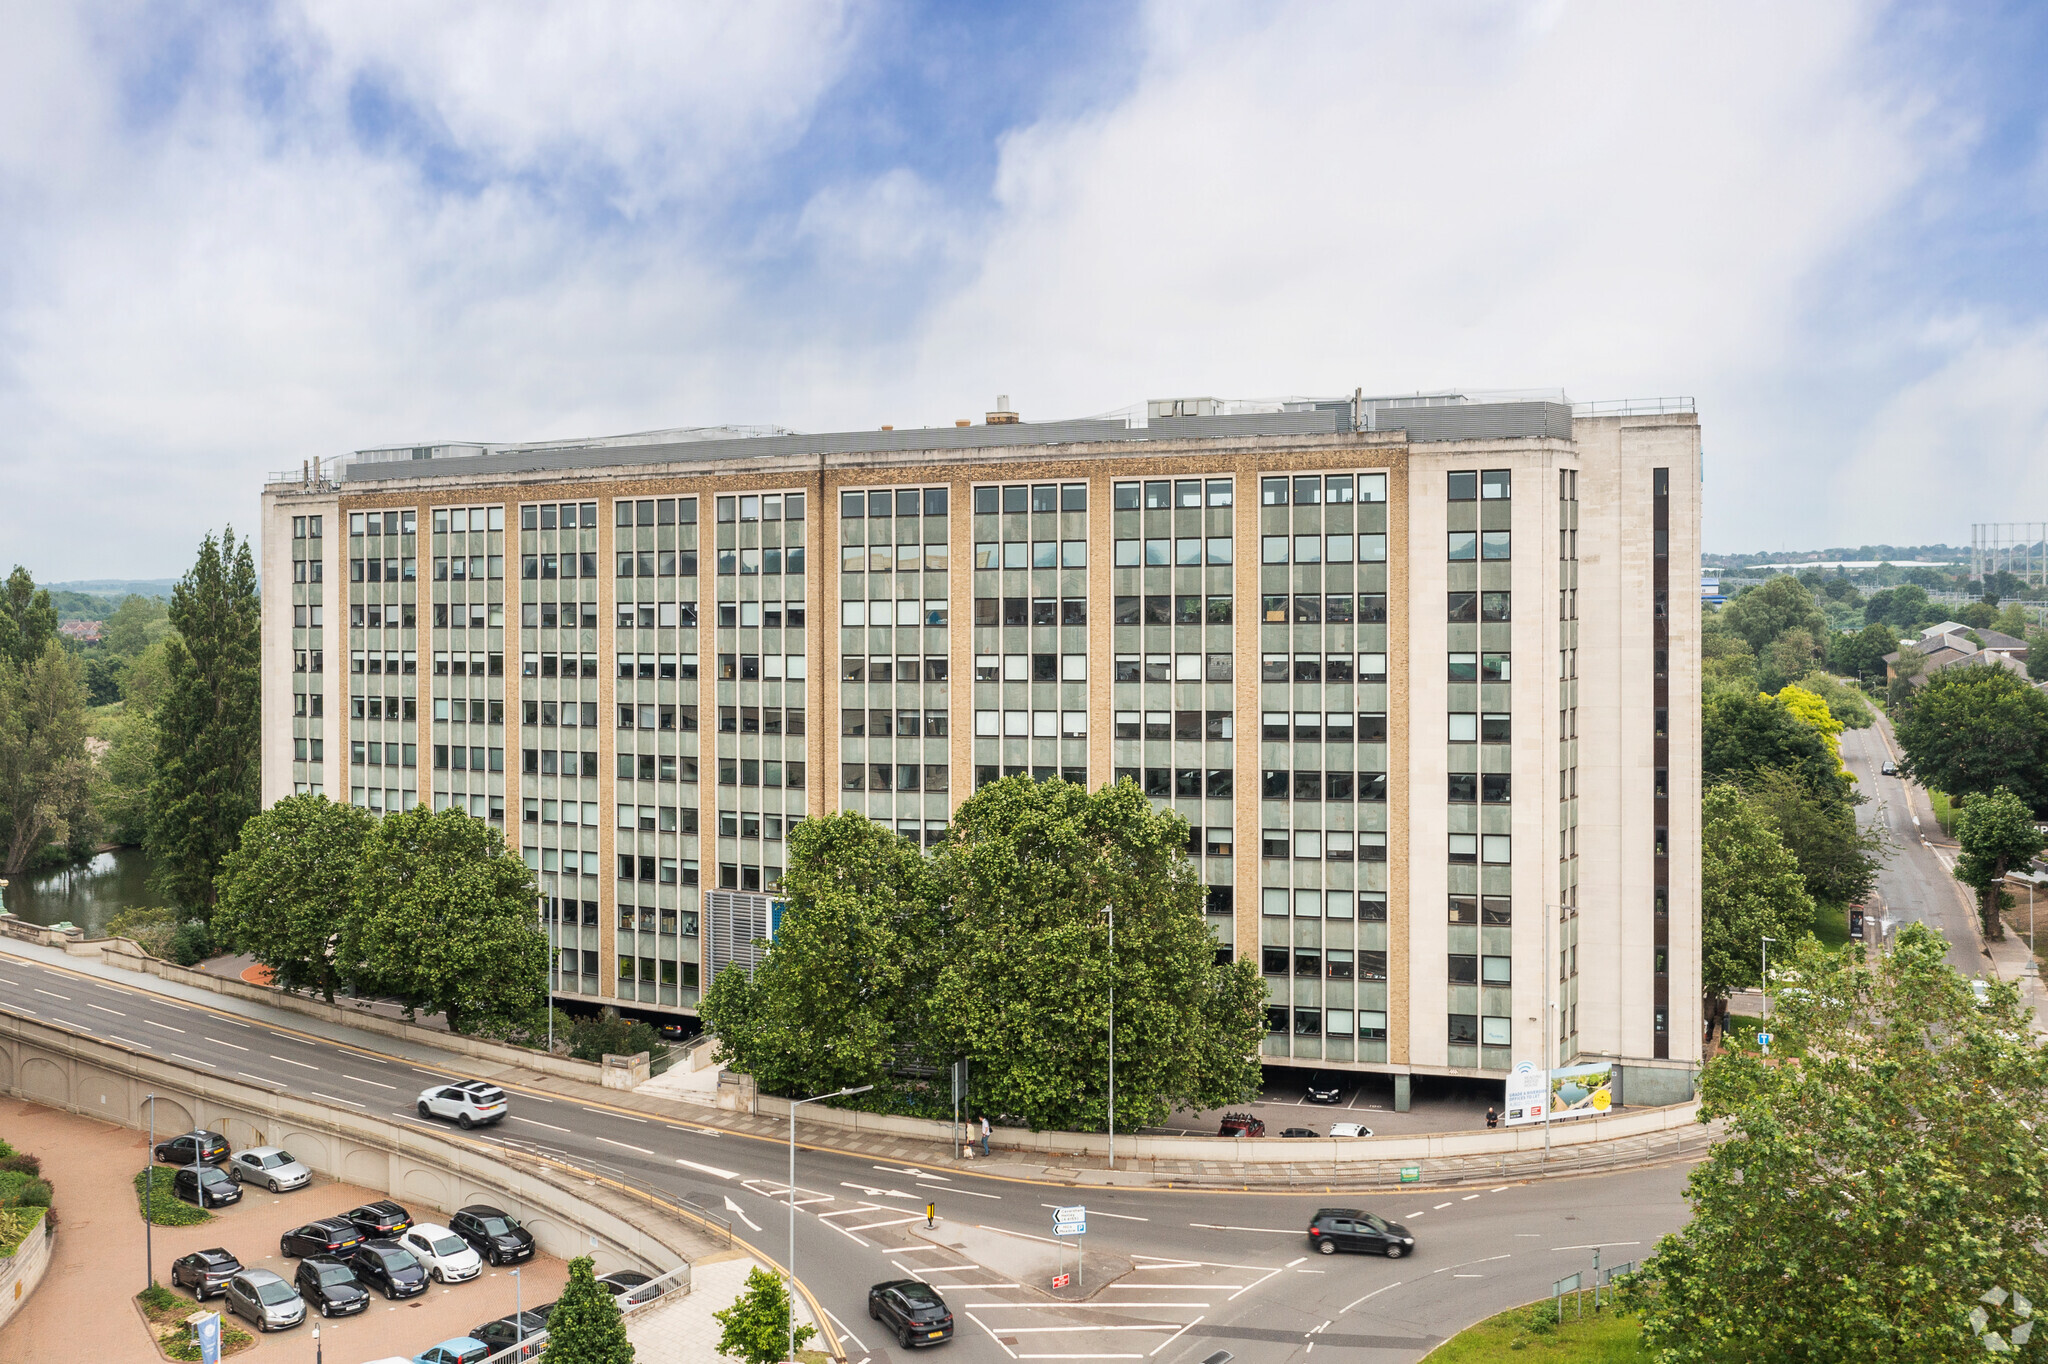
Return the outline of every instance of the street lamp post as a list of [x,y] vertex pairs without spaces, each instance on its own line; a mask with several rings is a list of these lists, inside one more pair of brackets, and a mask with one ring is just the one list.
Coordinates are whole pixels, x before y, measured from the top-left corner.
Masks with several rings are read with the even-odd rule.
[[149,1138],[147,1173],[145,1179],[144,1214],[145,1226],[145,1290],[154,1285],[153,1272],[153,1177],[155,1161],[154,1124],[154,1103],[158,1098],[155,1092],[146,1094],[143,1101],[148,1110]]
[[1113,902],[1105,908],[1108,915],[1108,949],[1110,965],[1109,992],[1108,1089],[1108,1168],[1113,1171],[1115,1166],[1115,1033],[1114,1029],[1115,1007],[1114,908]]
[[1763,997],[1762,1011],[1763,1031],[1768,1034],[1769,1001],[1768,984],[1768,945],[1776,940],[1768,936],[1761,936],[1762,972],[1760,987]]
[[518,1358],[523,1361],[524,1357],[523,1286],[520,1270],[515,1268],[509,1271],[515,1283],[515,1340],[520,1351]]
[[795,1165],[795,1111],[800,1105],[869,1091],[875,1087],[871,1085],[845,1088],[826,1094],[791,1100],[789,1110],[789,1178],[786,1196],[788,1204],[788,1241],[787,1264],[790,1283],[787,1321],[789,1348],[788,1360],[795,1361],[794,1328],[795,1299],[794,1244],[794,1213],[796,1204]]
[[322,1357],[321,1331],[317,1323],[312,1330],[312,1339],[316,1347],[316,1364],[321,1364]]

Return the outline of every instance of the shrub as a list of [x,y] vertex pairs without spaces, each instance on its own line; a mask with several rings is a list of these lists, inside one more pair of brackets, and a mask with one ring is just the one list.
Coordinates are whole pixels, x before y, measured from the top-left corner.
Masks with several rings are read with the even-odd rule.
[[[146,1209],[146,1219],[159,1226],[182,1226],[195,1225],[212,1220],[212,1213],[173,1197],[171,1190],[176,1171],[149,1166],[136,1174],[133,1181],[139,1209]],[[150,1199],[146,1191],[152,1176],[154,1170],[154,1196]]]
[[168,1311],[186,1305],[186,1301],[160,1283],[154,1282],[136,1297],[145,1307],[158,1311]]
[[605,1054],[630,1055],[643,1051],[650,1052],[650,1060],[666,1056],[667,1048],[653,1028],[644,1022],[624,1020],[616,1009],[607,1007],[598,1017],[577,1019],[571,1027],[568,1039],[570,1056],[589,1061],[600,1061]]
[[123,911],[108,921],[106,929],[107,936],[128,938],[153,955],[169,960],[173,941],[178,928],[179,916],[175,910],[168,908],[141,907]]
[[193,919],[179,924],[170,943],[170,959],[183,966],[196,966],[216,952],[210,927],[205,921]]
[[28,1153],[15,1153],[9,1147],[7,1155],[0,1157],[0,1172],[19,1172],[35,1175],[40,1175],[40,1160],[36,1155]]

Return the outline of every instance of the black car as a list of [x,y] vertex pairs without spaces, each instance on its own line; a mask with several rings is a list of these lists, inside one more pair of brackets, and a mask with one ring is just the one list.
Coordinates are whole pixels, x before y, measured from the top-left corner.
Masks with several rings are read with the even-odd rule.
[[1318,1138],[1320,1134],[1311,1128],[1300,1127],[1290,1127],[1283,1130],[1281,1134],[1282,1138]]
[[668,1292],[668,1285],[655,1283],[652,1276],[636,1271],[616,1271],[599,1277],[598,1282],[607,1288],[615,1298],[622,1296],[626,1305],[639,1304]]
[[[489,1345],[495,1351],[507,1350],[533,1340],[546,1330],[547,1316],[539,1310],[530,1310],[514,1314],[471,1328],[468,1335]],[[525,1344],[517,1358],[523,1360],[539,1356],[545,1348],[544,1342]]]
[[329,1217],[288,1230],[280,1237],[280,1255],[286,1258],[313,1256],[343,1257],[360,1245],[364,1239],[354,1223],[345,1217]]
[[1219,1136],[1263,1137],[1266,1132],[1266,1126],[1262,1119],[1248,1112],[1242,1113],[1226,1113],[1220,1122]]
[[171,1270],[171,1285],[190,1288],[198,1300],[203,1302],[224,1292],[229,1279],[244,1268],[233,1254],[217,1247],[191,1253],[174,1261]]
[[515,1218],[490,1205],[468,1205],[450,1217],[449,1227],[492,1265],[510,1264],[530,1258],[534,1253],[533,1237]]
[[899,1345],[904,1348],[952,1338],[955,1320],[938,1292],[925,1282],[908,1279],[880,1283],[872,1286],[867,1297],[870,1318],[881,1322],[895,1333]]
[[351,1268],[339,1258],[323,1254],[310,1256],[300,1263],[294,1279],[294,1285],[306,1301],[328,1317],[345,1316],[365,1310],[369,1302],[369,1294]]
[[425,1270],[410,1252],[390,1240],[367,1240],[354,1251],[347,1263],[364,1285],[378,1287],[391,1301],[411,1297],[426,1291],[429,1281]]
[[172,1191],[175,1197],[203,1208],[228,1205],[240,1200],[243,1188],[218,1167],[209,1164],[196,1167],[188,1166],[177,1169],[172,1180]]
[[374,1238],[394,1238],[413,1227],[413,1219],[403,1207],[390,1200],[379,1200],[354,1208],[341,1216],[351,1223],[365,1241]]
[[1880,770],[1881,775],[1892,776],[1897,775],[1897,767],[1894,761],[1887,759],[1882,762]]
[[231,1152],[224,1136],[215,1132],[197,1130],[158,1143],[152,1148],[155,1161],[169,1164],[224,1163]]
[[1308,1103],[1333,1105],[1341,1103],[1343,1096],[1343,1088],[1334,1077],[1318,1072],[1311,1075],[1306,1083],[1304,1099]]
[[1308,1228],[1308,1240],[1321,1254],[1332,1254],[1341,1249],[1382,1253],[1390,1258],[1399,1258],[1415,1249],[1415,1241],[1407,1227],[1397,1223],[1391,1223],[1362,1210],[1346,1208],[1324,1208],[1317,1211]]

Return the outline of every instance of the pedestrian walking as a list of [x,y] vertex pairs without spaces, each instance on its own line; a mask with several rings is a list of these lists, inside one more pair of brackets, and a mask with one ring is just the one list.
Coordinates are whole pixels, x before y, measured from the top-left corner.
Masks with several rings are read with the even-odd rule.
[[1495,1129],[1498,1125],[1498,1113],[1494,1107],[1489,1106],[1486,1115],[1486,1125],[1488,1129]]
[[982,1153],[985,1158],[991,1153],[989,1148],[991,1131],[990,1124],[987,1117],[984,1113],[979,1119]]

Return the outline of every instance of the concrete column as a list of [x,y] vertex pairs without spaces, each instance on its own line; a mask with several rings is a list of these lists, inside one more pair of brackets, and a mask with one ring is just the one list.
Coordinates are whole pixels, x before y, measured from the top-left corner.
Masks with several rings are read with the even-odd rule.
[[1411,1075],[1404,1073],[1394,1074],[1394,1111],[1404,1113],[1410,1111],[1411,1099]]

